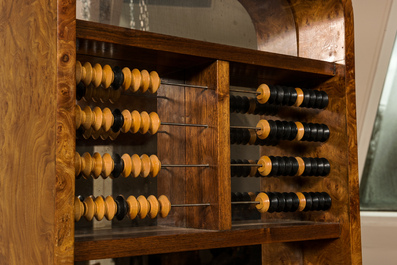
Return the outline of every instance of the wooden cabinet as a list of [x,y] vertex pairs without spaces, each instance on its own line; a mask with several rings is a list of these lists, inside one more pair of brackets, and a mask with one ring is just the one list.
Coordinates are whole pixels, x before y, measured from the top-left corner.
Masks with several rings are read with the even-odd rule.
[[[1,12],[4,22],[0,30],[5,38],[1,65],[1,93],[3,100],[0,106],[2,118],[0,145],[2,149],[1,192],[0,260],[2,264],[71,264],[75,261],[168,253],[238,246],[262,245],[262,264],[361,264],[361,255],[356,138],[353,23],[351,1],[284,1],[279,0],[255,10],[255,1],[240,1],[250,15],[257,30],[259,49],[276,51],[276,53],[234,47],[128,29],[75,19],[75,2],[53,1],[49,4],[38,0],[29,5],[23,1],[7,4]],[[231,159],[250,159],[231,148],[230,126],[242,126],[231,112],[230,95],[245,95],[229,91],[237,87],[253,92],[262,83],[274,86],[300,87],[327,93],[329,102],[325,109],[278,106],[276,111],[259,115],[246,114],[258,119],[325,124],[330,132],[327,141],[279,141],[257,147],[259,156],[277,156],[326,158],[332,167],[328,176],[276,176],[258,178],[258,186],[246,192],[326,192],[332,200],[332,207],[325,211],[299,211],[256,214],[255,218],[236,218],[232,197]],[[92,178],[75,178],[75,152],[87,153],[139,154],[157,155],[163,166],[156,178],[126,177],[103,180],[114,196],[166,195],[172,204],[207,204],[194,207],[173,207],[166,218],[114,221],[98,230],[98,223],[83,221],[75,222],[75,195],[87,196],[95,192]],[[123,92],[116,102],[111,103],[105,91],[76,101],[76,61],[115,67],[155,71],[160,75],[162,83],[156,94]],[[156,134],[122,133],[114,140],[87,137],[88,133],[76,129],[76,104],[82,108],[86,106],[143,112],[156,112],[163,123]],[[165,122],[204,126],[176,126]],[[190,167],[167,167],[167,165],[197,165]],[[270,20],[277,26],[269,27]]]

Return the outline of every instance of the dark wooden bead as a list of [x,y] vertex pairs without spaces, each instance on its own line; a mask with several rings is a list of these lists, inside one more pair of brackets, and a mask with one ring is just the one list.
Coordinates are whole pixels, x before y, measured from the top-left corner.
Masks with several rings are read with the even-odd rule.
[[306,200],[306,205],[304,209],[302,210],[305,211],[310,211],[312,208],[313,203],[311,194],[306,192],[301,193],[305,196]]
[[117,66],[113,68],[114,78],[114,79],[111,85],[114,90],[118,90],[120,88],[124,81],[124,74],[122,73],[122,69],[119,67]]
[[111,128],[113,132],[118,132],[123,127],[124,123],[124,117],[119,109],[114,109],[112,112],[114,119],[114,120],[113,124]]
[[115,201],[117,205],[117,210],[116,215],[115,215],[118,220],[122,220],[126,216],[129,211],[129,207],[127,202],[126,201],[123,196],[120,195],[116,197]]
[[274,193],[270,192],[266,192],[266,194],[267,194],[269,198],[270,204],[268,211],[270,213],[275,212],[278,207],[278,198]]
[[124,169],[124,162],[120,155],[118,154],[114,154],[113,157],[114,164],[114,168],[111,174],[113,178],[118,178],[123,171]]
[[330,209],[332,204],[332,200],[328,193],[324,192],[322,192],[322,194],[324,198],[324,205],[323,210],[326,211],[324,210],[328,210]]

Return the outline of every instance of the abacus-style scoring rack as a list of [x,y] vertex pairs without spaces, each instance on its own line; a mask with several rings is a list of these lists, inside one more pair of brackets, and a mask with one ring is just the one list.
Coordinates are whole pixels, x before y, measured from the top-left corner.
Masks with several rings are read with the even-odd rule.
[[2,244],[0,255],[8,264],[70,264],[81,261],[145,255],[175,253],[169,260],[184,258],[179,252],[261,245],[262,264],[360,264],[361,260],[355,107],[353,19],[351,1],[330,1],[274,0],[268,1],[238,0],[251,19],[256,33],[258,50],[247,49],[77,20],[75,1],[59,1],[53,5],[37,1],[28,5],[22,1],[6,3],[1,13],[9,20],[4,27],[5,43],[0,53],[9,72],[1,80],[3,101],[0,105],[5,121],[0,136],[4,165],[1,178]]
[[[77,93],[76,118],[77,140],[76,197],[75,201],[76,223],[76,260],[93,259],[109,257],[117,245],[119,256],[148,254],[232,246],[260,244],[275,242],[289,242],[324,239],[337,239],[346,224],[340,221],[341,210],[346,209],[347,167],[346,110],[343,65],[308,59],[289,57],[218,45],[207,47],[205,43],[177,38],[163,39],[161,51],[157,49],[152,40],[164,38],[160,35],[78,21],[77,58]],[[101,194],[90,181],[99,177],[112,194]],[[107,246],[110,252],[96,251],[95,245]],[[99,37],[91,33],[93,28],[102,32]],[[110,148],[111,152],[93,152]],[[181,50],[179,43],[188,43]],[[101,226],[104,219],[112,220]],[[125,37],[119,42],[121,31]],[[173,243],[164,247],[164,241]],[[287,59],[285,65],[278,62]],[[280,243],[271,245],[277,249]]]

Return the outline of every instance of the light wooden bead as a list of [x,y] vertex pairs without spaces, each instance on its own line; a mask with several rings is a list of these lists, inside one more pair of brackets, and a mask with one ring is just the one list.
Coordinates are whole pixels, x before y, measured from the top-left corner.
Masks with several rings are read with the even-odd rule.
[[149,156],[145,154],[144,154],[140,156],[141,160],[141,173],[140,175],[145,178],[150,174],[151,166],[151,162]]
[[103,122],[103,114],[102,110],[98,107],[95,107],[93,110],[94,118],[95,116],[94,122],[92,126],[94,130],[98,131],[101,127]]
[[86,87],[90,87],[92,91],[91,96],[91,100],[96,103],[100,102],[101,100],[101,89],[97,88],[93,88],[95,87],[91,84],[88,86]]
[[82,203],[78,197],[75,197],[74,202],[74,218],[76,222],[79,221],[84,214],[84,206],[83,201]]
[[102,127],[98,132],[98,136],[100,136],[102,140],[104,140],[108,139],[110,134],[110,129],[109,131],[105,131]]
[[131,157],[127,154],[123,154],[121,158],[122,158],[124,164],[124,168],[122,173],[121,174],[122,176],[126,178],[131,174],[132,168],[132,164]]
[[132,118],[131,113],[130,111],[125,109],[121,112],[123,116],[124,122],[122,127],[121,130],[123,133],[127,133],[130,130],[132,122]]
[[296,192],[297,197],[298,195],[299,200],[299,204],[298,211],[303,211],[305,209],[306,205],[306,198],[303,193],[300,192]]
[[109,65],[105,65],[103,68],[102,81],[103,82],[101,82],[105,89],[108,89],[112,83],[114,79],[114,74],[112,69]]
[[261,84],[256,91],[261,93],[257,95],[257,99],[259,103],[264,104],[269,100],[270,96],[270,90],[269,86],[265,84]]
[[137,198],[138,203],[139,201],[140,209],[138,214],[141,219],[144,219],[147,215],[150,210],[150,205],[147,199],[142,195]]
[[95,199],[96,208],[95,217],[98,221],[101,221],[103,218],[106,212],[106,207],[104,198],[101,196],[97,196]]
[[142,70],[141,72],[141,76],[142,80],[141,78],[140,90],[143,94],[144,93],[149,89],[150,83],[150,75],[148,71],[146,70]]
[[112,196],[107,196],[105,200],[106,211],[105,216],[107,220],[112,220],[114,217],[117,211],[117,205]]
[[302,89],[299,88],[295,88],[295,89],[297,93],[297,98],[295,104],[292,106],[299,107],[303,102],[304,98],[304,94],[302,90]]
[[153,134],[157,133],[158,130],[161,124],[160,119],[157,113],[156,112],[152,112],[149,114],[150,120],[149,133],[153,135]]
[[114,141],[116,138],[117,140],[117,138],[120,133],[120,131],[116,132],[115,132],[112,130],[107,131],[109,132],[109,136],[110,140]]
[[137,92],[139,90],[141,83],[142,78],[141,75],[140,71],[137,69],[133,69],[131,72],[131,83],[130,90],[133,92]]
[[100,100],[102,103],[106,103],[106,102],[110,101],[110,98],[114,90],[112,89],[105,89],[102,87],[98,87],[97,90],[98,88],[101,92],[100,95]]
[[110,175],[114,168],[114,162],[110,154],[106,153],[105,153],[102,158],[103,161],[102,174],[101,174],[103,178],[108,178],[106,177],[110,176]]
[[[248,192],[248,195],[250,196],[250,200],[252,201],[255,201],[256,197],[256,194],[252,192]],[[256,205],[255,204],[251,204],[249,207],[249,209],[255,209],[256,207]]]
[[130,88],[132,80],[132,76],[131,71],[128,67],[124,67],[122,70],[122,72],[124,76],[124,80],[122,86],[124,90],[125,91],[126,91]]
[[82,79],[83,83],[87,86],[91,83],[93,75],[93,71],[92,66],[89,62],[85,62],[83,66],[83,67],[85,70],[85,76],[82,77]]
[[116,89],[118,90],[111,89],[109,93],[109,99],[108,97],[109,102],[113,104],[117,102],[119,99],[121,95],[121,89]]
[[156,93],[161,84],[161,80],[157,72],[155,71],[151,71],[150,73],[150,77],[149,92],[154,94],[155,93]]
[[140,113],[141,117],[141,121],[140,130],[139,128],[140,133],[145,134],[147,133],[150,127],[150,118],[149,114],[145,111],[144,111]]
[[92,84],[93,84],[95,88],[99,87],[102,81],[102,77],[103,73],[102,66],[99,64],[97,62],[94,66],[93,71]]
[[114,121],[114,117],[110,109],[108,108],[104,108],[103,111],[103,118],[102,127],[106,132],[110,130],[112,125],[113,125]]
[[305,164],[302,158],[300,157],[295,157],[298,163],[299,167],[298,168],[298,172],[297,170],[296,176],[301,176],[303,173],[305,169]]
[[80,61],[76,61],[76,67],[75,65],[76,73],[76,84],[79,84],[80,83],[82,79],[85,74],[83,71],[84,71]]
[[75,152],[75,157],[74,161],[75,169],[75,176],[78,176],[80,173],[82,169],[82,165],[81,158],[78,152]]
[[257,127],[261,128],[256,132],[259,138],[262,139],[266,139],[270,133],[270,126],[267,120],[260,120],[256,126]]
[[262,192],[258,194],[255,200],[256,201],[260,202],[260,203],[256,205],[257,210],[261,213],[263,213],[267,212],[270,206],[270,201],[268,195],[266,193],[262,193]]
[[265,176],[269,175],[272,169],[272,164],[271,159],[267,156],[263,156],[259,159],[258,164],[259,164],[262,166],[258,168],[258,172],[263,176]]
[[256,131],[252,130],[249,130],[250,136],[249,144],[252,145],[254,145],[256,141],[257,137],[257,135]]
[[150,209],[149,214],[150,218],[153,219],[158,215],[160,206],[158,201],[156,197],[152,195],[150,195],[147,199],[150,205]]
[[129,212],[127,214],[128,216],[131,220],[136,218],[137,215],[140,211],[140,206],[137,200],[134,196],[129,196],[126,200],[129,207]]
[[87,221],[92,221],[93,218],[95,214],[96,210],[96,204],[95,204],[93,196],[88,196],[90,197],[86,197],[84,200],[85,209],[84,216]]
[[171,209],[171,204],[169,200],[165,195],[161,195],[158,199],[160,206],[160,216],[163,218],[165,218],[169,213]]
[[256,104],[257,100],[254,98],[250,98],[249,101],[249,111],[248,109],[247,114],[253,114],[256,108]]
[[90,129],[85,130],[83,134],[84,139],[88,139],[92,136],[93,130],[93,128],[88,128]]
[[139,130],[141,126],[141,116],[139,112],[135,110],[131,112],[132,122],[130,130],[133,133],[137,133]]
[[86,87],[86,88],[85,94],[83,98],[86,102],[90,102],[88,101],[92,100],[92,96],[94,88],[94,87],[90,85]]
[[156,177],[158,174],[161,168],[161,163],[157,156],[155,155],[151,155],[150,158],[151,166],[150,170],[150,174],[148,174],[152,177]]
[[142,163],[140,157],[136,154],[135,154],[131,156],[132,166],[132,174],[135,178],[139,176],[141,172],[142,167]]
[[103,129],[101,129],[97,131],[93,130],[92,129],[91,137],[95,140],[99,138],[101,136],[102,132],[101,130]]
[[97,152],[96,151],[93,155],[93,160],[94,164],[92,172],[93,177],[96,179],[99,177],[102,171],[103,161],[101,155]]
[[82,171],[81,171],[84,177],[86,178],[90,176],[93,168],[93,161],[91,155],[87,152],[86,152],[83,154],[82,161],[84,161]]
[[[255,176],[258,170],[258,168],[256,167],[251,167],[250,174],[250,176]],[[249,163],[251,164],[255,164],[257,163],[253,160],[249,160]]]
[[88,130],[92,125],[94,121],[95,118],[93,113],[90,107],[88,106],[86,106],[83,111],[85,115],[85,118],[83,122],[82,120],[82,124],[84,128],[84,129]]
[[305,132],[303,124],[300,122],[295,122],[295,123],[297,127],[297,134],[295,140],[299,140],[298,141],[302,139],[304,135],[304,131]]
[[78,129],[81,125],[85,119],[85,114],[81,109],[79,105],[75,105],[75,121],[76,129]]

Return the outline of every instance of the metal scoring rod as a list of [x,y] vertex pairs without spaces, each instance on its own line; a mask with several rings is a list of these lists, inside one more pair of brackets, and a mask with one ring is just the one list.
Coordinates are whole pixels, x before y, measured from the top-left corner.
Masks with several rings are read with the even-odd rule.
[[176,83],[169,82],[161,80],[161,84],[168,85],[178,86],[185,87],[199,88],[204,89],[208,89],[208,86],[194,85],[190,84]]
[[206,124],[191,124],[179,123],[165,122],[161,122],[161,125],[164,125],[179,126],[196,127],[202,127],[207,128],[210,127]]
[[229,89],[230,92],[236,92],[243,93],[254,94],[259,95],[262,93],[258,91],[252,91],[240,89]]
[[209,164],[192,164],[188,165],[190,164],[185,165],[179,164],[172,164],[166,165],[162,164],[161,167],[209,167]]
[[235,167],[239,166],[254,167],[260,167],[264,165],[258,164],[230,164],[230,166],[237,166]]
[[249,129],[258,130],[262,129],[260,127],[250,126],[230,126],[231,129]]
[[[171,204],[171,207],[190,207],[207,206],[211,206],[211,204],[209,203],[197,203],[193,204]],[[236,202],[231,202],[232,205],[243,204],[260,204],[260,202],[258,201],[238,201]]]

